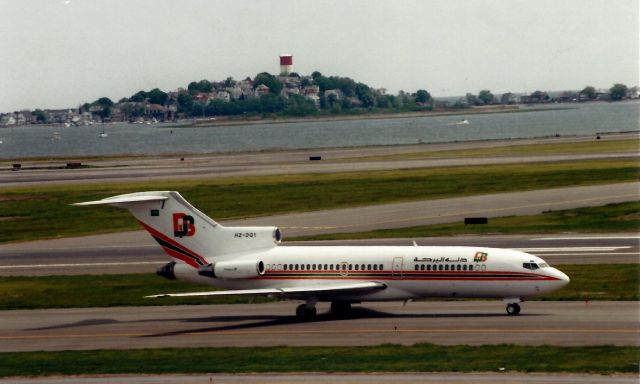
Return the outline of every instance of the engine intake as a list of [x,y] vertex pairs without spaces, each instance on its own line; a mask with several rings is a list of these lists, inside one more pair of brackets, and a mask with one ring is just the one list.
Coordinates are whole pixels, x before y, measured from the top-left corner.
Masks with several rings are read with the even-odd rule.
[[160,276],[164,277],[170,280],[175,280],[176,278],[174,269],[177,262],[173,261],[157,269],[156,273]]

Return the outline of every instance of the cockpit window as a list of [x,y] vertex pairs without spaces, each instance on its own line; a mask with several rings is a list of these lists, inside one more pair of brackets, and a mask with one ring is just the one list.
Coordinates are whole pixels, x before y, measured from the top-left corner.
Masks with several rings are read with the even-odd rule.
[[540,268],[547,268],[550,266],[546,263],[540,263],[538,264]]
[[533,270],[539,269],[540,267],[534,262],[529,262],[527,263],[523,263],[523,268]]

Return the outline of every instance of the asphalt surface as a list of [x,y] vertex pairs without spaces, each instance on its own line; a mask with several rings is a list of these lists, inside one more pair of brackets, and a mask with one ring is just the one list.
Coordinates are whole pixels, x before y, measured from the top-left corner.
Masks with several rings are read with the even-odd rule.
[[[465,217],[488,217],[537,214],[545,211],[638,200],[640,182],[596,186],[576,187],[485,195],[446,199],[380,205],[280,215],[242,220],[224,221],[222,225],[235,226],[275,225],[281,228],[286,243],[287,237],[328,233],[350,232],[464,221]],[[121,233],[0,245],[0,275],[25,275],[148,272],[167,261],[161,250],[144,230]],[[528,240],[542,236],[486,237],[472,237],[470,242],[462,238],[419,239],[418,243],[425,245],[468,245],[523,249],[546,259],[552,263],[637,263],[639,258],[638,247],[638,237],[628,233],[615,240],[608,235],[580,236],[568,236],[578,238],[549,240],[545,243],[540,240]],[[402,244],[406,239],[358,242],[358,244]]]
[[441,384],[497,383],[504,384],[529,383],[560,384],[590,383],[601,384],[605,382],[609,384],[636,384],[638,380],[637,375],[628,374],[624,375],[610,375],[547,373],[515,373],[511,372],[495,373],[439,373],[420,372],[416,373],[397,373],[347,374],[336,373],[246,374],[225,375],[217,374],[197,374],[193,375],[181,374],[153,375],[114,375],[26,378],[16,378],[0,379],[0,383],[5,384],[121,384],[137,383],[142,384],[201,384],[205,383],[228,384],[270,383],[297,384],[301,383],[308,384],[330,383],[343,384],[384,384],[388,383],[401,384],[413,384],[418,383]]
[[466,344],[471,345],[498,344],[575,346],[588,345],[617,345],[640,346],[639,311],[639,302],[527,302],[522,305],[522,313],[518,316],[507,316],[504,303],[497,301],[412,302],[404,306],[401,302],[369,303],[354,307],[352,319],[337,320],[328,313],[328,303],[319,303],[317,322],[297,322],[294,315],[297,302],[286,301],[260,304],[98,308],[3,311],[0,320],[0,352],[16,351],[118,349],[174,347],[210,347],[297,346],[364,346],[391,343],[406,345],[424,342],[446,345]]
[[[0,247],[0,276],[76,275],[81,274],[153,273],[158,267],[167,263],[169,258],[146,232],[139,231],[120,234],[92,236],[85,238],[67,239],[56,241],[7,245]],[[553,265],[564,264],[603,264],[640,263],[640,235],[626,233],[610,234],[481,236],[438,237],[333,241],[283,242],[281,246],[296,245],[324,245],[328,246],[347,245],[412,245],[412,240],[423,246],[435,245],[440,246],[475,246],[516,249],[537,255]]]
[[[67,160],[48,162],[21,162],[23,169],[19,171],[10,171],[13,162],[5,161],[1,163],[4,171],[0,172],[0,186],[7,187],[40,185],[45,182],[49,184],[92,183],[167,180],[240,176],[256,176],[310,173],[323,173],[401,169],[471,165],[518,163],[536,163],[575,160],[627,158],[639,158],[639,153],[556,154],[455,158],[435,158],[411,160],[387,160],[377,161],[358,158],[443,150],[459,150],[514,145],[595,141],[593,137],[567,137],[561,138],[486,141],[439,144],[427,144],[357,148],[322,149],[238,154],[220,154],[153,158],[92,160],[84,162],[93,168],[69,169],[40,169],[51,166],[64,166]],[[601,140],[638,139],[638,134],[614,134],[603,136]],[[309,156],[321,156],[323,161],[310,161]]]

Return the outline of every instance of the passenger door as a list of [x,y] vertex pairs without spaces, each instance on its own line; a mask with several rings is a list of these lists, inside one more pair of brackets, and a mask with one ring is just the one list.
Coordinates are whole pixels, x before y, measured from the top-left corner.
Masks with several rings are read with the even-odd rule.
[[402,279],[403,263],[403,257],[394,257],[392,263],[392,278],[396,280],[401,279]]

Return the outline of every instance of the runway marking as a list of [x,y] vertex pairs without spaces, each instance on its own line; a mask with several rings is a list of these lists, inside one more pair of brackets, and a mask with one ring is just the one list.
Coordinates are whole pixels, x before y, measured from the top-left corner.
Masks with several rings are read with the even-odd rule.
[[92,263],[86,263],[64,264],[42,264],[20,265],[0,265],[0,269],[15,269],[38,268],[50,268],[73,267],[80,267],[103,266],[113,266],[136,265],[148,265],[152,264],[156,265],[159,263],[165,262],[166,260],[160,261],[152,261],[130,262],[114,262]]
[[572,237],[553,237],[533,238],[529,240],[533,241],[537,241],[558,240],[591,240],[589,239],[598,240],[630,240],[628,239],[635,240],[640,240],[640,236],[574,236]]
[[[410,329],[350,329],[284,330],[248,331],[220,331],[186,332],[174,335],[179,336],[187,335],[191,336],[214,335],[236,336],[259,335],[301,335],[324,334],[367,334],[412,333],[426,333],[430,334],[435,333],[439,334],[446,333],[482,333],[503,334],[508,335],[510,331],[517,335],[522,332],[540,334],[564,334],[568,333],[587,334],[640,334],[640,330],[636,329],[610,329],[606,330],[588,329],[529,329],[525,328],[521,329],[454,328],[436,329],[432,328],[416,329],[408,328]],[[43,340],[91,338],[134,337],[153,337],[154,334],[144,333],[89,333],[85,334],[43,335],[0,336],[0,340]]]
[[[640,256],[640,252],[620,252],[618,253],[614,252],[610,252],[604,253],[600,252],[598,253],[578,253],[574,255],[579,256],[617,256],[621,255]],[[568,256],[572,254],[570,253],[544,253],[540,255],[543,256]]]
[[558,247],[536,248],[513,248],[525,252],[551,252],[555,251],[578,252],[586,252],[609,251],[613,251],[622,249],[626,249],[633,248],[630,246],[619,246],[615,247]]

